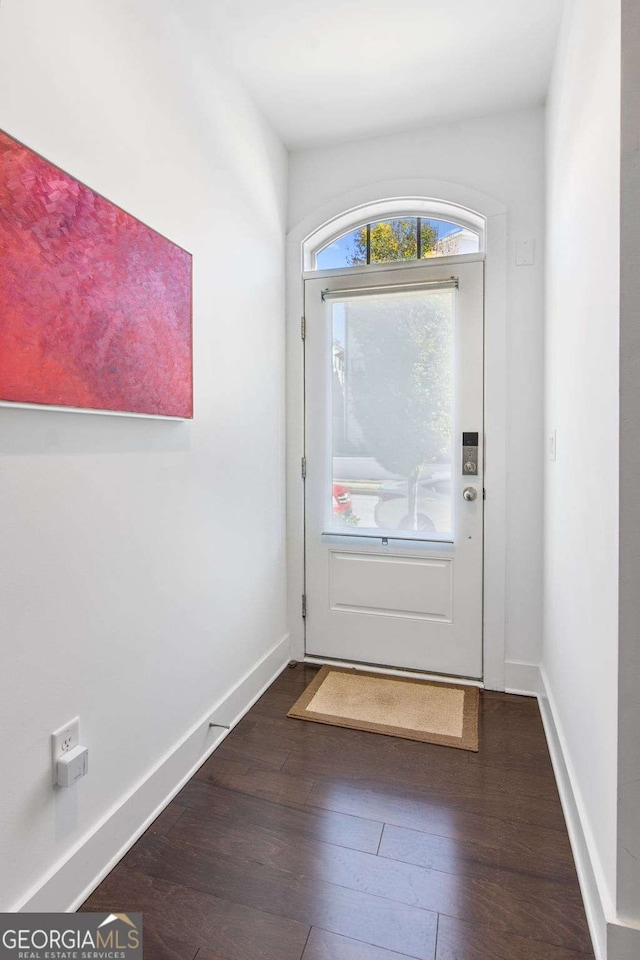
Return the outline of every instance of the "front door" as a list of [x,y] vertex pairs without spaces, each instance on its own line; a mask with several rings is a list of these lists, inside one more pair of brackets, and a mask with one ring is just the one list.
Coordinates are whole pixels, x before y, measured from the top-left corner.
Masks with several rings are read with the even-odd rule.
[[320,657],[474,678],[482,677],[483,452],[483,263],[463,262],[314,278],[305,282],[306,458],[305,510],[306,594],[306,653]]

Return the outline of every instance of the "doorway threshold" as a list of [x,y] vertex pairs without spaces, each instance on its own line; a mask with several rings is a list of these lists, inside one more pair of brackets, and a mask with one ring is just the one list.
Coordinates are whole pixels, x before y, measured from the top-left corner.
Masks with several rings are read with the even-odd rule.
[[431,680],[435,682],[450,683],[472,686],[484,689],[484,681],[471,678],[453,676],[382,665],[331,658],[327,658],[311,655],[305,655],[302,662],[310,665],[343,667],[355,669],[364,669],[370,672],[393,676],[406,677],[427,680]]

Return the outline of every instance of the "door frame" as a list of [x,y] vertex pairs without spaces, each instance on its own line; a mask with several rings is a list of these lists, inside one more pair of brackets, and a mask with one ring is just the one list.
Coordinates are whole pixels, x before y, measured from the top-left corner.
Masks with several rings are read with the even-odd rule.
[[[506,255],[507,209],[501,202],[471,189],[446,182],[421,179],[374,184],[335,198],[308,216],[290,231],[287,238],[287,313],[286,336],[287,384],[287,535],[288,607],[291,659],[305,660],[302,596],[304,592],[304,485],[301,466],[305,448],[304,399],[304,345],[301,335],[301,322],[304,311],[304,279],[303,242],[329,220],[360,206],[393,198],[428,198],[453,203],[480,214],[486,221],[485,253],[476,255],[465,255],[464,260],[485,260],[485,333],[484,356],[485,386],[485,479],[483,624],[484,646],[484,687],[504,691],[506,642],[505,621],[506,595],[506,411],[507,389],[506,347],[507,333],[506,298]],[[355,273],[389,270],[390,264],[353,269]],[[460,262],[461,257],[439,258],[441,264]],[[313,271],[315,277],[335,275],[336,271]],[[411,264],[401,264],[394,269],[411,271]]]

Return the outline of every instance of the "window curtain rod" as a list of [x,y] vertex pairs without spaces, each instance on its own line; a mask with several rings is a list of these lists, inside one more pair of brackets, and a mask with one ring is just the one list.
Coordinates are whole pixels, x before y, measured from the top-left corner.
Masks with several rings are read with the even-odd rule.
[[459,284],[459,279],[453,276],[447,279],[417,282],[412,282],[374,286],[338,289],[332,290],[328,288],[321,291],[322,300],[334,299],[346,296],[370,296],[379,293],[398,293],[418,291],[428,289],[453,287],[458,288]]

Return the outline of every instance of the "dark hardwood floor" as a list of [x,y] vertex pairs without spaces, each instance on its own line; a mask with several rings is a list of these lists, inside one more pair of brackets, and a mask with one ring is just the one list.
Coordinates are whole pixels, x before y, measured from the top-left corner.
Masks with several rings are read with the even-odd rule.
[[286,718],[286,713],[316,672],[311,667],[285,671],[80,909],[144,912],[145,960],[431,960],[584,960],[593,956],[574,865],[537,705],[534,699],[489,693],[482,694],[479,754]]

